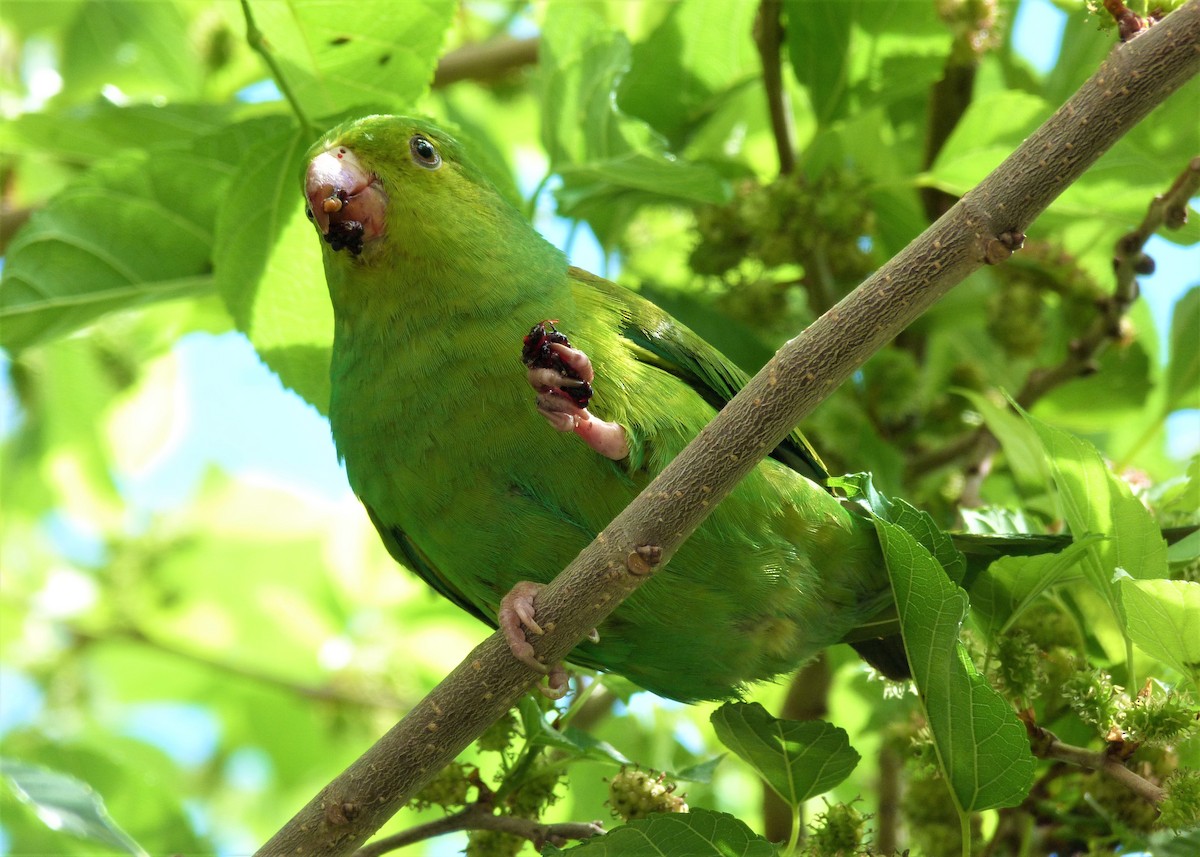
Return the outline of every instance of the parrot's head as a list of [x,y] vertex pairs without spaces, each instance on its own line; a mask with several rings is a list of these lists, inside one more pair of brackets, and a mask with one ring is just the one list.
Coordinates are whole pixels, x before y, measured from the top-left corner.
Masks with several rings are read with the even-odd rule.
[[471,163],[455,139],[429,120],[395,115],[373,115],[341,124],[324,135],[307,153],[304,180],[306,212],[330,248],[364,260],[370,257],[383,238],[406,253],[427,243],[433,229],[444,228],[447,213],[479,210],[480,197],[497,193],[487,178]]

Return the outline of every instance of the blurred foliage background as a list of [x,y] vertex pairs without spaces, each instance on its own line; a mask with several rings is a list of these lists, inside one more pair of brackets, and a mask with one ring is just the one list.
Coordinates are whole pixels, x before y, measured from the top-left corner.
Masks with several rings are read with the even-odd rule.
[[[652,297],[751,371],[982,178],[1091,74],[1117,41],[1111,24],[1076,2],[962,0],[766,3],[783,27],[772,37],[757,3],[719,0],[507,2],[7,0],[0,9],[0,189],[5,265],[0,294],[3,358],[0,722],[9,788],[0,789],[0,849],[11,854],[248,854],[456,663],[487,631],[393,565],[336,469],[323,421],[330,320],[316,243],[302,213],[297,158],[319,132],[339,118],[375,110],[421,111],[455,123],[487,153],[498,179],[574,260]],[[863,368],[805,427],[834,472],[871,470],[879,487],[917,502],[946,525],[1036,529],[1059,526],[1053,500],[1026,457],[988,443],[978,427],[999,424],[1000,391],[1019,394],[1039,372],[1067,368],[1027,403],[1038,416],[1093,441],[1166,525],[1196,511],[1200,332],[1196,216],[1152,249],[1161,271],[1081,358],[1077,348],[1114,300],[1114,249],[1200,150],[1200,93],[1194,81],[1123,139],[1040,218],[1012,262],[980,271]],[[918,775],[901,810],[885,806],[890,773],[919,729],[911,696],[892,692],[842,646],[819,662],[829,689],[819,701],[867,761],[832,795],[888,820],[921,853],[945,854],[946,828]],[[681,773],[723,752],[707,724],[711,706],[681,707],[611,682],[591,733],[642,767]],[[1060,848],[1144,842],[1149,822],[1089,781],[1053,794]],[[748,766],[728,760],[680,785],[690,804],[726,810],[762,831],[761,790]],[[606,818],[611,757],[576,764],[548,820]],[[1086,643],[1093,666],[1107,667],[1125,655],[1099,619]],[[416,846],[413,853],[459,853],[461,834]],[[763,685],[752,697],[778,713],[788,688]],[[1173,554],[1175,573],[1195,579],[1195,544]],[[396,817],[395,831],[443,814],[431,806]],[[43,799],[56,788],[80,808],[75,821]],[[1141,672],[1173,682],[1179,675],[1149,659]],[[1195,741],[1173,750],[1172,766],[1197,758]],[[1067,735],[1086,742],[1086,727],[1062,711]],[[772,103],[788,118],[786,133],[772,126]]]

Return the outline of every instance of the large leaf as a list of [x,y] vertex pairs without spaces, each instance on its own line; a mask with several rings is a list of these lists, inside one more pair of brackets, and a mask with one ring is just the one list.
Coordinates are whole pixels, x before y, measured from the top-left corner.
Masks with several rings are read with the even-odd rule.
[[829,486],[846,490],[849,497],[856,498],[860,506],[872,515],[900,526],[933,556],[944,571],[953,580],[957,582],[963,579],[966,569],[966,560],[949,535],[940,529],[928,513],[916,508],[906,501],[887,497],[876,490],[870,474],[853,474],[842,477],[836,477],[829,480]]
[[[619,103],[621,108],[645,121],[677,147],[683,145],[691,133],[718,108],[733,90],[740,89],[761,73],[751,34],[756,4],[745,0],[685,0],[671,6],[663,20],[648,37],[633,47],[629,72],[620,80]],[[669,99],[662,98],[664,92],[672,93]]]
[[163,105],[137,104],[121,107],[105,100],[88,105],[23,114],[0,125],[0,154],[15,158],[34,153],[77,164],[109,159],[125,149],[152,149],[168,145],[186,146],[201,134],[218,132],[231,117],[229,107],[203,104],[171,104]]
[[624,222],[612,220],[612,205],[633,194],[634,205],[642,201],[675,199],[691,202],[720,202],[727,198],[728,188],[715,169],[674,159],[666,152],[665,141],[645,122],[624,113],[617,107],[616,87],[630,66],[630,46],[625,36],[609,28],[598,13],[586,6],[554,4],[548,9],[538,58],[543,72],[543,113],[542,138],[554,170],[562,176],[563,186],[559,196],[561,210],[565,216],[587,217],[603,242],[611,241]]
[[38,211],[10,245],[0,289],[0,319],[3,323],[2,344],[15,351],[38,341],[67,333],[112,311],[166,299],[198,294],[212,289],[211,255],[218,208],[240,152],[265,125],[256,119],[201,136],[186,147],[173,146],[147,151],[132,151],[96,165]]
[[877,517],[874,522],[881,541],[895,597],[906,654],[934,742],[941,768],[961,810],[966,812],[1018,805],[1029,792],[1035,764],[1025,733],[1009,704],[977,673],[958,637],[968,604],[966,593],[952,582],[932,555],[901,527]]
[[1175,305],[1172,318],[1169,359],[1166,372],[1167,384],[1167,409],[1200,408],[1200,287],[1192,287]]
[[798,80],[808,91],[813,110],[820,125],[824,126],[845,113],[851,89],[850,47],[857,2],[834,2],[830,0],[789,0],[785,4],[787,19],[786,32],[787,48],[792,70]]
[[728,748],[745,761],[790,805],[794,807],[837,786],[853,771],[861,757],[850,745],[846,731],[821,720],[799,721],[778,719],[769,714],[759,703],[725,703],[711,715],[711,721],[718,737]]
[[139,0],[93,0],[82,5],[65,33],[61,69],[63,84],[62,97],[75,101],[92,100],[105,87],[114,87],[123,97],[142,98],[153,97],[194,98],[199,94],[203,69],[196,40],[189,31],[191,24],[184,4],[175,2],[143,2]]
[[293,93],[311,119],[341,113],[360,105],[382,105],[394,109],[408,109],[428,88],[444,38],[456,5],[452,0],[427,0],[421,3],[397,3],[392,0],[325,0],[319,3],[292,0],[250,0],[253,14]]
[[0,772],[21,801],[29,806],[38,818],[53,829],[138,857],[147,857],[147,853],[113,821],[105,808],[103,799],[88,785],[75,777],[43,767],[15,760],[5,759],[0,762]]
[[245,333],[265,362],[292,388],[323,412],[328,405],[328,368],[333,326],[332,313],[325,286],[318,239],[304,215],[300,178],[302,157],[311,142],[301,129],[289,124],[276,127],[243,155],[219,214],[214,255],[216,285],[239,329]]
[[1078,540],[1089,534],[1101,534],[1108,537],[1090,547],[1084,568],[1092,585],[1108,602],[1115,615],[1120,618],[1120,603],[1114,588],[1113,577],[1118,568],[1137,579],[1164,577],[1166,573],[1166,543],[1158,526],[1144,506],[1133,494],[1128,485],[1111,473],[1100,454],[1092,444],[1026,414],[1028,420],[1042,441],[1058,493],[1064,516],[1074,538]]
[[633,821],[614,829],[605,835],[592,838],[573,848],[560,850],[551,846],[542,851],[544,855],[577,854],[589,857],[700,857],[776,857],[778,851],[772,843],[755,833],[741,820],[728,814],[701,809],[694,809],[687,813],[664,813]]
[[1123,576],[1119,582],[1120,593],[1127,621],[1127,630],[1130,637],[1139,648],[1175,668],[1200,689],[1200,582],[1178,580],[1136,580]]
[[1044,485],[1046,476],[1044,450],[1032,428],[1010,409],[994,402],[983,393],[965,389],[956,389],[957,393],[968,399],[982,417],[987,427],[999,441],[1005,453],[1006,460],[1016,482],[1024,490],[1035,491]]

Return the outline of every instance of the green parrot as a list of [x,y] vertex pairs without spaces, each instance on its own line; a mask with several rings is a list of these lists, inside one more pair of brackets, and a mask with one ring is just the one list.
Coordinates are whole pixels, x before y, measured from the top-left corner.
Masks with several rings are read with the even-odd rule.
[[[505,633],[516,656],[542,671],[525,634],[538,633],[536,591],[577,555],[685,446],[747,379],[714,348],[656,306],[620,286],[569,265],[563,253],[542,238],[450,134],[425,119],[378,114],[339,125],[307,153],[304,186],[308,213],[323,240],[323,261],[335,317],[329,413],[333,436],[353,488],[392,555],[457,605]],[[889,607],[892,596],[874,526],[825,489],[821,463],[797,432],[757,466],[655,576],[635,592],[570,657],[577,664],[623,675],[647,690],[682,701],[728,699],[749,684],[790,671]],[[550,683],[561,688],[564,675],[556,668]]]

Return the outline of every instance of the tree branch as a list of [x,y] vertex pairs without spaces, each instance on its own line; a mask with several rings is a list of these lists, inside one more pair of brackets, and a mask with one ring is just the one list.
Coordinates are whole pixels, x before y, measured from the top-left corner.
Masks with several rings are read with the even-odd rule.
[[[878,272],[781,349],[675,460],[539,595],[538,615],[547,633],[533,644],[546,663],[561,660],[672,554],[720,500],[821,401],[873,353],[983,263],[1001,263],[1021,242],[1023,230],[1112,144],[1200,69],[1200,0],[1192,0],[1154,28],[1116,50],[1074,96],[978,186]],[[540,675],[514,658],[499,632],[482,643],[397,725],[310,801],[258,853],[262,855],[340,855],[352,852],[531,686]]]
[[1165,799],[1165,790],[1131,770],[1112,752],[1121,745],[1110,744],[1108,750],[1096,751],[1064,743],[1053,733],[1027,719],[1022,718],[1030,735],[1032,752],[1040,758],[1057,760],[1079,767],[1100,772],[1126,787],[1136,795],[1157,806]]
[[504,37],[465,45],[454,50],[442,57],[437,66],[432,84],[433,88],[441,88],[466,79],[482,82],[493,81],[504,77],[520,68],[537,62],[539,43],[538,37],[518,39]]
[[753,36],[760,55],[763,72],[763,81],[779,163],[779,171],[782,176],[794,171],[796,160],[794,133],[787,95],[783,82],[780,52],[784,35],[781,21],[782,7],[780,0],[762,0],[754,24]]
[[548,843],[561,847],[570,841],[587,839],[605,832],[600,822],[564,822],[544,825],[535,820],[506,815],[496,815],[490,805],[477,801],[459,812],[383,838],[355,851],[352,857],[376,857],[420,841],[453,832],[468,830],[492,830],[525,838],[539,848]]

